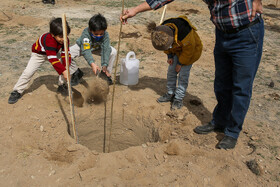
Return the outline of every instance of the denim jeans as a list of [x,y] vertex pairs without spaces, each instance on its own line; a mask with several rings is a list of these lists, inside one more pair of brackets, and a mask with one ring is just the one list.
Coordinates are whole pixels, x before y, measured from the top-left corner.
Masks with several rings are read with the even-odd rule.
[[252,93],[252,88],[254,79],[261,59],[264,33],[264,26],[262,18],[260,22],[250,27],[233,34],[226,34],[216,28],[216,42],[214,51],[215,63],[215,74],[214,89],[217,101],[217,104],[213,112],[213,118],[212,122],[217,127],[223,128],[225,135],[238,139],[246,114],[248,110]]
[[[175,68],[178,62],[178,57],[175,55],[173,58],[173,64],[168,66],[167,81],[167,88],[168,94],[175,94],[175,99],[183,100],[186,90],[188,86],[188,81],[190,73],[190,68],[191,70],[192,65],[183,65],[181,68],[180,72],[178,74],[175,70]],[[176,87],[177,79],[177,74],[178,76],[178,87]]]

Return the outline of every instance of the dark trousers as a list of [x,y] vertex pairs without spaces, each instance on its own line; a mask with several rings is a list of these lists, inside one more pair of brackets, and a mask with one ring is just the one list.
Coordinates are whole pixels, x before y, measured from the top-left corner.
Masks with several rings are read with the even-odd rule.
[[215,74],[214,89],[217,101],[218,102],[213,112],[213,118],[212,122],[218,127],[224,128],[225,135],[238,139],[247,111],[249,107],[252,91],[253,82],[261,59],[264,33],[264,26],[262,18],[260,22],[250,27],[233,34],[227,34],[217,29],[216,30],[216,42],[214,51],[215,63]]

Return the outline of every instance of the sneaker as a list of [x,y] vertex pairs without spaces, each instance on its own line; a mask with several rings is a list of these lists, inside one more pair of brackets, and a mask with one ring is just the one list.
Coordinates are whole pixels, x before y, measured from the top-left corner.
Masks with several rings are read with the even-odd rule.
[[79,84],[81,78],[82,78],[84,74],[78,67],[77,71],[74,72],[71,77],[71,86],[75,86]]
[[173,103],[172,101],[171,109],[174,110],[181,109],[183,105],[183,104],[182,100],[178,99],[174,99]]
[[110,77],[106,75],[106,72],[105,74],[102,70],[98,75],[99,77],[107,81],[108,84],[111,85],[113,84],[113,82],[111,78],[111,75]]
[[217,148],[220,149],[225,149],[225,150],[229,149],[233,149],[235,146],[237,142],[237,139],[234,138],[229,136],[224,136],[224,138],[218,143]]
[[173,100],[174,96],[175,95],[171,94],[165,93],[165,94],[157,99],[157,102],[161,103],[164,102],[169,102]]
[[22,96],[19,92],[18,94],[18,91],[15,91],[11,92],[11,94],[8,100],[9,105],[10,104],[13,104],[17,102]]
[[61,93],[63,96],[68,96],[68,88],[66,84],[65,84],[58,86],[57,92]]

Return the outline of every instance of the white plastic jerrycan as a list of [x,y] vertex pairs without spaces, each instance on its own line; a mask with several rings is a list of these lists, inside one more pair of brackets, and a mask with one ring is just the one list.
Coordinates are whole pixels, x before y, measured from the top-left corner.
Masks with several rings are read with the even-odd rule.
[[139,61],[140,60],[136,59],[135,53],[132,51],[131,51],[127,53],[126,58],[121,59],[120,76],[120,83],[124,85],[135,85],[138,83],[139,75]]

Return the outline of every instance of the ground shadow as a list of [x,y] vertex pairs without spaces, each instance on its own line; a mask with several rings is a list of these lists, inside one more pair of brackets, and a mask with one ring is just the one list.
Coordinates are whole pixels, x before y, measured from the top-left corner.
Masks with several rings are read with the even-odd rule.
[[[44,75],[35,79],[29,87],[29,88],[24,91],[24,95],[25,94],[35,91],[33,90],[37,90],[40,86],[45,85],[49,91],[55,92],[57,91],[58,75]],[[94,76],[93,73],[90,68],[81,68],[82,72],[83,70],[84,76],[82,77],[87,77]],[[80,83],[83,85],[87,88],[88,88],[88,85],[86,81],[82,79]],[[78,94],[77,92],[74,93]],[[77,91],[76,89],[75,91]]]
[[24,93],[25,94],[32,92],[35,90],[37,90],[40,86],[45,85],[46,85],[47,89],[53,92],[56,92],[57,88],[55,85],[57,85],[58,80],[58,76],[52,75],[43,75],[45,76],[41,76],[35,79],[34,80],[33,82],[28,89],[25,90]]
[[186,14],[186,15],[195,14],[200,14],[200,11],[196,9],[185,9],[183,8],[179,10],[177,10]]
[[[49,91],[50,90],[52,92],[57,92],[57,88],[58,76],[52,75],[44,75],[46,76],[41,76],[35,79],[28,89],[24,91],[24,94],[30,93],[37,89],[43,85],[45,85]],[[73,101],[74,106],[81,107],[83,106],[84,100],[84,99],[82,95],[79,91],[72,87]],[[88,87],[87,81],[83,80],[80,82],[86,87]]]
[[122,39],[127,38],[138,38],[142,36],[143,35],[139,32],[135,32],[127,33],[121,32],[121,38],[124,38]]
[[[279,16],[280,14],[277,14],[266,13],[265,15],[269,17],[274,18],[280,20],[280,17]],[[279,10],[280,10],[280,9],[279,8]]]
[[[210,111],[204,106],[200,98],[196,96],[192,95],[187,92],[183,102],[190,112],[192,112],[201,122],[202,123],[206,123],[210,121],[212,117],[212,115]],[[160,79],[162,78],[143,76],[145,77],[140,78],[138,84],[133,86],[127,86],[132,90],[139,90],[147,88],[149,88],[155,91],[159,96],[164,94],[166,91],[166,79]]]
[[69,121],[66,114],[64,110],[61,102],[58,96],[56,94],[56,98],[58,102],[59,107],[62,113],[64,118],[67,125],[67,131],[70,136],[71,136],[71,130],[69,129],[71,129]]
[[218,142],[215,146],[216,149],[218,149],[218,146],[220,142],[224,137],[224,133],[220,132],[215,132],[216,134],[216,138],[218,141]]
[[[29,87],[29,88],[24,91],[24,95],[25,94],[35,91],[33,90],[37,90],[40,86],[45,85],[49,91],[55,92],[57,91],[58,75],[44,75],[35,79]],[[82,72],[83,70],[84,76],[82,77],[88,77],[93,76],[93,74],[90,68],[81,68]],[[86,81],[82,80],[81,83],[83,85],[87,88],[88,88],[88,83],[87,85]]]
[[274,4],[270,4],[268,5],[264,5],[263,7],[268,9],[275,10],[280,10],[280,8],[277,8]]
[[271,31],[280,33],[280,26],[278,25],[269,25],[271,26],[266,25],[265,28],[266,30],[270,30]]

